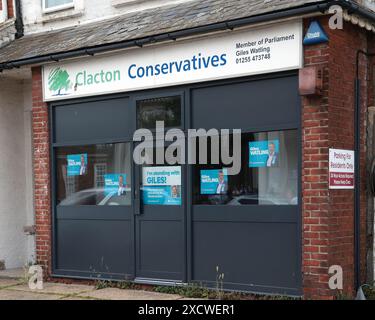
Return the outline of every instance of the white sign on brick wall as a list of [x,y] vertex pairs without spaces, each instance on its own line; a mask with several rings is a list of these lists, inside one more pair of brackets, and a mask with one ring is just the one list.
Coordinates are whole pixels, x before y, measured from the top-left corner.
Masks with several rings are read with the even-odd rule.
[[291,22],[243,31],[234,31],[219,35],[186,41],[178,41],[160,46],[155,45],[142,48],[133,49],[110,55],[98,57],[87,57],[71,62],[53,64],[44,66],[43,79],[44,100],[49,101],[104,94],[122,92],[205,81],[229,78],[301,68],[302,64],[302,26],[301,21]]
[[329,189],[354,189],[354,176],[355,158],[354,151],[350,150],[334,149],[329,149]]

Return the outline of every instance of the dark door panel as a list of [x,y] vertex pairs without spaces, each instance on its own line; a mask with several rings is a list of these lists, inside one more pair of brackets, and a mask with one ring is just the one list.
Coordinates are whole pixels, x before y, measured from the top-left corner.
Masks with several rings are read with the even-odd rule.
[[204,88],[199,88],[192,90],[191,98],[192,102],[192,127],[209,129],[212,128],[220,129],[224,128],[237,129],[255,129],[263,127],[271,128],[283,124],[296,124],[300,123],[299,114],[300,105],[298,91],[298,78],[294,76],[280,78],[258,80],[232,84],[220,85]]
[[252,291],[254,286],[268,291],[277,288],[277,292],[283,291],[288,292],[299,287],[299,277],[296,270],[298,263],[299,249],[295,240],[298,234],[296,224],[290,223],[258,223],[236,222],[195,222],[193,226],[193,248],[194,252],[193,281],[215,284],[217,274],[216,267],[219,267],[219,273],[224,273],[224,283],[227,288],[243,286]]
[[130,221],[123,220],[119,221],[113,220],[58,220],[57,225],[57,269],[61,271],[68,270],[85,272],[86,275],[93,278],[101,277],[105,278],[115,275],[121,275],[120,278],[125,279],[134,273],[131,254],[132,249],[132,238],[131,225]]

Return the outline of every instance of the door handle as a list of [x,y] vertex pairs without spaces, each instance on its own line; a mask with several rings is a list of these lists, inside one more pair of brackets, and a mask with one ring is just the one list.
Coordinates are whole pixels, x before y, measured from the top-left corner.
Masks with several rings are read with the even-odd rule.
[[141,167],[136,166],[135,175],[136,175],[135,180],[134,199],[134,215],[138,216],[142,214],[141,193],[141,173],[140,175]]
[[140,193],[141,193],[140,189],[137,188],[135,191],[135,215],[141,215],[142,213],[141,202],[141,198]]

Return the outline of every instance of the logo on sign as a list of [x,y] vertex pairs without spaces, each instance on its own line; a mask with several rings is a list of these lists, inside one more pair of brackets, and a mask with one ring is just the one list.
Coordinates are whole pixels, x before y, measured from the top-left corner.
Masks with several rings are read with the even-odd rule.
[[56,68],[51,70],[48,77],[48,87],[51,92],[53,92],[53,96],[58,96],[67,95],[71,93],[70,90],[72,89],[73,85],[70,79],[69,73],[64,69],[59,67]]

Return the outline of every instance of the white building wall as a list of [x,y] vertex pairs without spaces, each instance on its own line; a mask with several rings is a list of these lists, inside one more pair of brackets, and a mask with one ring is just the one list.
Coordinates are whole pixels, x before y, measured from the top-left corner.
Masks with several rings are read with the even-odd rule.
[[45,31],[57,29],[90,22],[97,20],[106,19],[117,15],[166,5],[186,2],[192,0],[74,0],[74,8],[67,9],[59,11],[44,13],[42,9],[42,0],[22,0],[22,12],[25,29],[25,34]]
[[366,6],[368,8],[373,11],[375,11],[375,0],[362,0],[362,3],[360,0],[359,2]]
[[[24,123],[25,159],[24,157],[25,165],[25,203],[26,225],[31,226],[35,225],[34,213],[33,184],[34,186],[33,173],[33,161],[32,126],[32,87],[31,80],[23,82],[23,105]],[[26,257],[27,263],[31,262],[35,262],[35,235],[28,235],[26,241]]]
[[[25,97],[22,93],[25,86],[23,80],[13,80],[0,77],[0,150],[4,151],[0,153],[0,260],[4,260],[7,269],[22,267],[33,259],[34,253],[34,237],[24,233],[23,227],[29,224],[33,224],[32,193],[32,187],[31,180],[32,174],[30,170],[31,161],[30,156],[31,139],[29,119],[30,114],[24,110]],[[29,95],[31,99],[31,90]]]

